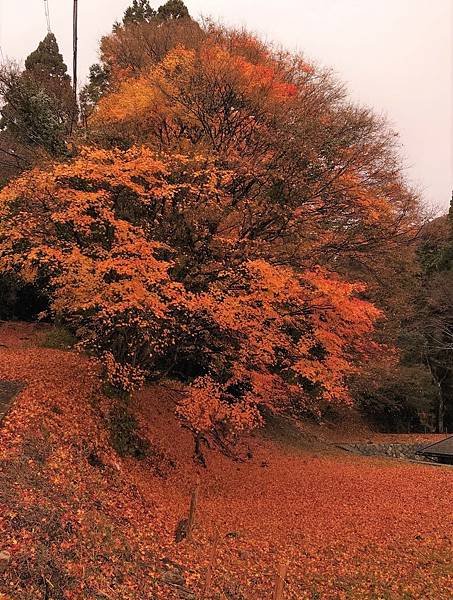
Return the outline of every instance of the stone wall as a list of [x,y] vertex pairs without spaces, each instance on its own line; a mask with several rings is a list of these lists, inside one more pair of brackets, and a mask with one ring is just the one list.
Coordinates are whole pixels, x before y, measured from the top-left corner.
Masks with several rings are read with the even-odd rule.
[[415,444],[393,443],[355,443],[351,444],[342,444],[338,447],[351,452],[367,456],[385,456],[394,458],[416,460],[428,460],[420,456],[416,455],[416,451],[427,445],[425,444]]

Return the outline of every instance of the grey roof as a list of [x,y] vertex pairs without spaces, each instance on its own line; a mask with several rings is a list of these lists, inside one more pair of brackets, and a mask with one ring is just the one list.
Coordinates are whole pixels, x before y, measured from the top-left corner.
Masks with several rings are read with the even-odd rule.
[[416,453],[424,455],[445,456],[453,457],[453,436],[450,437],[423,448]]

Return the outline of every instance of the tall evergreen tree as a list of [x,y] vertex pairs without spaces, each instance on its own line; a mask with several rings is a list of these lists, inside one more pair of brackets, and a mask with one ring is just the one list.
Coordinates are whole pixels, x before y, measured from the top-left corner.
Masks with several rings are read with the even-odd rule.
[[150,5],[148,0],[133,0],[132,5],[126,9],[123,19],[123,24],[126,25],[133,23],[149,22],[153,18],[156,16],[156,12]]
[[49,33],[39,44],[36,50],[31,53],[27,58],[25,62],[25,68],[28,73],[33,73],[36,78],[40,76],[45,79],[50,78],[56,78],[60,79],[62,83],[68,83],[70,79],[67,73],[67,67],[60,52],[56,38],[53,33]]
[[[169,0],[158,8],[157,11],[151,7],[148,0],[133,0],[132,5],[127,8],[124,14],[122,24],[126,26],[130,24],[136,24],[146,22],[150,23],[153,19],[164,20],[186,18],[190,17],[188,9],[182,0]],[[117,29],[120,25],[116,24],[113,29]]]
[[109,85],[109,76],[110,74],[108,65],[96,63],[90,67],[88,83],[84,87],[80,93],[80,106],[82,122],[86,124],[88,118],[92,112],[95,106],[102,96],[108,89]]
[[0,93],[3,103],[0,113],[0,129],[27,145],[39,146],[51,154],[56,155],[63,153],[65,148],[65,139],[74,110],[73,92],[69,75],[54,35],[50,33],[27,58],[25,62],[25,70],[21,73],[13,71],[3,71],[0,77]]
[[160,19],[173,19],[188,18],[190,17],[189,12],[186,6],[182,0],[168,0],[164,5],[160,6],[157,12]]

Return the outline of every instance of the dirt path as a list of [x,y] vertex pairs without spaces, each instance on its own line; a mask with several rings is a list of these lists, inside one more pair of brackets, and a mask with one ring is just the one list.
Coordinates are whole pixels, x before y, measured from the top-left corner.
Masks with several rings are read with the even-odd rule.
[[40,340],[50,328],[50,325],[44,324],[17,322],[0,322],[0,352],[7,349],[30,348],[39,345]]
[[[35,324],[4,322],[0,324],[0,356],[9,349],[30,347],[36,344],[43,328]],[[24,389],[26,383],[16,380],[0,380],[0,424],[11,407],[15,397]]]
[[25,386],[26,385],[19,381],[0,381],[0,424],[6,415],[11,406],[14,399],[17,394],[24,389]]

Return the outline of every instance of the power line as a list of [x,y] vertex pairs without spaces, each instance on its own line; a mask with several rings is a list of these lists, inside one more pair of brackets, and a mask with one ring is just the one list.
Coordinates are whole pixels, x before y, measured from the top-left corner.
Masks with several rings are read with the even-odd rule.
[[2,20],[3,22],[2,13],[2,9],[3,7],[0,1],[0,64],[2,64],[3,63],[5,58],[4,56],[2,44]]
[[45,16],[46,17],[47,29],[48,33],[51,33],[51,29],[50,12],[49,7],[48,0],[44,0]]

